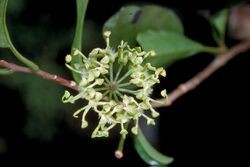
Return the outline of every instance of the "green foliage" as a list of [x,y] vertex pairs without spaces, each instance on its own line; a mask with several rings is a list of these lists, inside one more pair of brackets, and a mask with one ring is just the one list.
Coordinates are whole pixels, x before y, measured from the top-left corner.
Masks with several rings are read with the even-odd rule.
[[134,145],[138,153],[143,160],[149,165],[167,165],[173,162],[174,159],[170,157],[166,156],[162,154],[152,147],[143,134],[141,130],[139,130],[138,133],[138,135],[135,135],[134,141]]
[[156,56],[154,57],[149,58],[148,61],[153,65],[158,67],[161,66],[166,66],[176,61],[187,57],[195,54],[201,51],[205,48],[207,48],[205,46],[184,36],[184,35],[173,32],[159,31],[149,31],[141,33],[137,36],[137,40],[144,50],[148,51],[149,50],[153,50],[156,52]]
[[13,71],[9,69],[4,69],[0,68],[0,76],[3,75],[8,75],[13,74]]
[[[88,1],[89,0],[78,0],[76,1],[77,11],[76,25],[74,39],[73,41],[71,54],[73,55],[73,51],[74,49],[78,49],[78,50],[82,51],[82,46],[83,30],[85,14],[87,9]],[[74,56],[72,60],[72,64],[82,64],[82,60],[80,56]],[[73,72],[73,76],[75,81],[80,82],[81,78],[78,73]]]
[[119,45],[120,41],[123,40],[129,43],[132,47],[137,44],[136,37],[138,33],[143,32],[147,30],[161,30],[175,32],[179,33],[183,33],[183,27],[181,21],[173,11],[167,8],[162,7],[154,5],[147,5],[142,7],[136,6],[127,6],[122,8],[115,14],[111,18],[107,20],[103,27],[103,31],[112,31],[111,46],[115,46]]
[[[127,41],[132,47],[140,44],[144,50],[149,51],[154,50],[158,56],[149,58],[148,62],[157,67],[170,65],[172,63],[195,54],[203,51],[213,53],[217,53],[218,49],[211,48],[190,39],[183,34],[183,26],[177,15],[170,9],[154,5],[148,5],[144,6],[131,6],[123,7],[104,24],[103,31],[112,31],[112,37],[110,42],[111,46],[118,46],[121,40]],[[30,112],[25,130],[31,137],[35,137],[41,139],[50,139],[56,131],[56,122],[60,119],[65,106],[62,107],[61,102],[57,99],[61,99],[63,88],[37,77],[20,74],[10,76],[10,77],[3,81],[7,85],[13,88],[17,88],[20,90],[27,108]],[[173,160],[173,158],[163,155],[153,148],[139,129],[134,141],[135,147],[141,158],[149,165],[169,165]],[[0,0],[0,48],[9,48],[19,60],[29,67],[34,70],[38,70],[38,66],[21,55],[14,47],[9,36],[6,23],[6,15],[8,0]],[[72,47],[71,55],[73,55],[73,50],[76,49],[82,51],[84,18],[89,0],[76,0],[77,14],[75,32]],[[228,10],[224,10],[217,13],[210,18],[210,22],[212,27],[214,37],[218,44],[224,44],[225,33],[228,14]],[[42,56],[37,59],[40,65],[44,65],[47,71],[53,71],[53,73],[60,73],[62,70],[55,65],[52,61],[46,61]],[[73,56],[72,65],[77,64],[82,65],[82,60],[80,55]],[[0,69],[0,75],[6,75],[14,73],[9,69]],[[78,82],[82,79],[79,75],[73,72],[74,79]],[[23,35],[25,39],[29,32],[27,30]],[[28,41],[26,47],[33,47]],[[54,43],[59,40],[54,39]],[[34,38],[30,40],[34,42]],[[121,132],[127,132],[123,130]]]
[[[27,112],[26,116],[26,120],[24,128],[25,133],[27,136],[41,140],[51,140],[57,131],[57,125],[65,115],[65,110],[67,110],[67,106],[63,106],[60,100],[63,93],[63,88],[51,82],[30,74],[26,74],[14,73],[13,75],[0,78],[0,82],[13,89],[19,90]],[[43,26],[44,22],[39,21],[37,26],[29,27],[23,24],[21,20],[18,22],[13,23],[10,25],[16,24],[15,28],[18,32],[13,32],[13,35],[17,36],[17,40],[22,41],[22,48],[25,52],[29,52],[32,55],[39,55],[35,59],[45,70],[57,74],[63,74],[63,69],[58,66],[56,62],[56,57],[61,48],[65,48],[70,45],[70,41],[72,33],[73,32],[62,29],[60,31],[54,32],[49,31]],[[18,18],[25,8],[17,13],[13,11],[18,7],[15,1],[9,1],[8,10],[12,11],[10,23],[13,22],[13,17]],[[12,62],[15,61],[14,57],[9,56],[11,53],[6,50],[0,50],[1,59],[7,59]],[[26,5],[24,1],[22,1],[22,5]],[[22,33],[17,33],[21,31]]]
[[210,23],[212,27],[212,33],[214,38],[218,44],[224,44],[225,33],[226,29],[227,21],[229,13],[230,12],[226,9],[225,9],[223,10],[222,10],[215,14],[211,17],[210,18]]
[[6,22],[6,18],[7,8],[8,0],[1,0],[0,3],[0,38],[0,47],[5,48],[9,48],[19,61],[20,61],[30,68],[35,71],[39,69],[39,67],[31,61],[18,52],[12,43],[12,42],[9,35]]
[[7,6],[8,0],[1,0],[0,3],[0,48],[9,48],[10,46],[8,41],[7,36],[8,35],[6,31],[7,27],[6,29],[6,16]]

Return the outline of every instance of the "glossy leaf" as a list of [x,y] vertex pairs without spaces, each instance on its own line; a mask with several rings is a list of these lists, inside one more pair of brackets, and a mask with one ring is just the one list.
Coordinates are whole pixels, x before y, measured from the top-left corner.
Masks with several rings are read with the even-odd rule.
[[183,33],[183,26],[180,20],[176,14],[170,9],[154,5],[147,5],[142,7],[136,6],[127,6],[122,8],[115,14],[111,18],[107,20],[103,27],[103,31],[112,31],[111,40],[111,46],[117,46],[121,40],[128,41],[130,46],[134,46],[137,44],[136,37],[138,33],[148,30],[160,30],[171,31],[179,33]]
[[[72,45],[72,49],[71,54],[73,54],[73,50],[76,49],[82,51],[82,47],[83,31],[84,21],[86,10],[87,10],[88,0],[76,0],[77,12],[76,25],[74,37]],[[82,64],[82,60],[80,56],[74,56],[72,60],[72,64],[78,63],[76,64]],[[80,76],[79,74],[73,72],[73,76],[75,81],[80,82],[81,77]]]
[[135,135],[134,142],[135,147],[137,152],[142,159],[149,165],[167,165],[173,162],[174,159],[172,157],[168,157],[168,156],[162,154],[152,147],[152,146],[147,140],[143,134],[141,130],[139,130],[137,135]]
[[212,27],[212,31],[214,39],[220,44],[221,43],[223,44],[224,42],[226,27],[228,16],[229,13],[227,9],[223,9],[225,10],[222,10],[217,13],[210,18],[210,22]]
[[8,35],[6,31],[7,30],[6,25],[6,16],[7,6],[8,0],[1,0],[0,3],[0,47],[2,48],[6,48],[10,47],[7,37]]
[[137,39],[138,43],[142,46],[143,49],[147,51],[153,50],[156,52],[156,56],[154,57],[149,58],[148,61],[155,66],[159,67],[160,66],[166,66],[176,61],[187,57],[195,54],[206,49],[207,47],[197,42],[192,40],[181,34],[176,33],[172,32],[160,31],[149,31],[138,34]]

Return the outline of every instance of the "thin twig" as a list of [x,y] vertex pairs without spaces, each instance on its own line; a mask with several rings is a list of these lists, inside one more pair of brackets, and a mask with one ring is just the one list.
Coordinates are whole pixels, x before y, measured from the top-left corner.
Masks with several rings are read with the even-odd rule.
[[38,75],[39,76],[45,79],[55,82],[60,85],[62,85],[66,87],[70,88],[74,90],[78,90],[78,86],[75,81],[65,79],[57,75],[48,73],[44,71],[40,70],[36,71],[32,71],[32,70],[26,67],[18,65],[11,63],[8,62],[4,60],[0,60],[0,67],[3,67],[11,70],[15,72],[29,73]]
[[154,108],[170,106],[173,102],[183,95],[197,87],[199,84],[205,80],[210,76],[217,70],[222,67],[229,61],[237,55],[243,52],[250,50],[250,41],[245,41],[233,47],[226,52],[222,54],[217,56],[207,67],[185,83],[181,84],[173,91],[168,95],[168,101],[164,103],[160,104],[161,103],[153,103],[152,105]]

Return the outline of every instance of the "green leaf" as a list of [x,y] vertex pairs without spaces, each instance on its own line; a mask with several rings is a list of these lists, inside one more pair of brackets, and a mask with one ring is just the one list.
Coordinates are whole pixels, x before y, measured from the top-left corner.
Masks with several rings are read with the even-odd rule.
[[39,69],[39,68],[36,64],[29,60],[25,57],[19,53],[12,43],[8,32],[6,21],[6,16],[8,0],[1,0],[0,3],[0,37],[0,47],[5,48],[9,48],[19,61],[20,61],[30,68],[35,71]]
[[173,162],[174,159],[172,157],[168,157],[168,156],[162,154],[152,147],[150,143],[147,140],[140,129],[139,130],[137,135],[135,135],[134,143],[136,150],[139,155],[144,161],[145,162],[149,165],[167,165]]
[[4,67],[4,69],[0,68],[0,76],[3,75],[10,75],[14,73],[13,71],[9,69],[5,69]]
[[8,0],[1,0],[0,3],[0,47],[3,48],[9,48],[10,46],[8,41],[7,36],[8,35],[6,31],[7,27],[6,29],[6,16],[7,6]]
[[223,9],[225,10],[222,10],[215,14],[210,18],[210,23],[212,27],[212,33],[214,38],[218,44],[224,44],[224,40],[225,36],[226,26],[229,13],[227,9]]
[[208,47],[205,46],[184,36],[184,35],[173,32],[159,31],[149,31],[138,34],[137,39],[138,43],[142,46],[143,49],[147,51],[153,50],[157,53],[155,57],[151,57],[146,60],[150,62],[150,63],[157,67],[170,65],[172,63],[176,61],[187,57],[195,54],[202,51],[207,51]]
[[104,23],[103,31],[112,31],[110,42],[111,46],[115,46],[119,45],[120,41],[123,40],[129,42],[129,46],[134,46],[137,44],[136,37],[138,33],[148,30],[159,30],[172,31],[178,33],[183,33],[183,26],[180,20],[176,14],[170,9],[154,5],[148,5],[141,7],[132,5],[134,6],[127,6],[122,8],[115,14]]
[[[76,49],[82,51],[82,46],[83,30],[85,14],[87,9],[88,1],[89,0],[76,0],[77,12],[76,25],[74,38],[73,40],[71,54],[73,54],[73,50]],[[82,64],[82,61],[81,56],[73,56],[72,62],[70,63],[75,64]],[[75,81],[80,82],[81,78],[82,77],[78,74],[74,72],[73,71],[73,76]]]

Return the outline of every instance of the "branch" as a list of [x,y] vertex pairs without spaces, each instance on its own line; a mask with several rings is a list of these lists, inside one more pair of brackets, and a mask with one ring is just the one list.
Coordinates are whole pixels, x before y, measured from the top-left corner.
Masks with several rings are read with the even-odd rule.
[[12,70],[13,72],[17,72],[28,73],[35,74],[43,78],[54,82],[60,85],[62,85],[66,87],[70,88],[74,90],[78,90],[78,87],[75,81],[65,79],[57,75],[48,73],[44,71],[40,70],[36,71],[32,71],[32,70],[26,67],[17,65],[12,63],[10,63],[4,60],[0,60],[0,67],[3,67]]
[[165,101],[165,104],[162,99],[163,103],[161,104],[157,103],[153,103],[152,106],[156,108],[160,107],[164,107],[169,106],[176,100],[183,95],[197,87],[197,86],[209,77],[217,70],[225,65],[226,63],[237,55],[248,50],[250,50],[250,41],[245,41],[233,47],[226,52],[222,54],[217,56],[207,67],[185,83],[179,85],[175,90],[170,93],[168,97],[168,101]]
[[[225,65],[226,63],[237,55],[248,50],[250,50],[250,41],[246,41],[239,44],[235,46],[230,49],[225,53],[217,56],[206,68],[191,79],[184,83],[179,85],[176,89],[169,94],[167,102],[160,104],[158,103],[153,103],[152,106],[156,108],[169,106],[177,99],[198,86],[198,85],[209,77],[217,70]],[[78,86],[75,81],[65,79],[59,76],[42,71],[43,70],[33,71],[26,67],[21,66],[11,63],[8,62],[4,60],[0,60],[0,67],[3,67],[11,70],[15,72],[18,72],[35,74],[43,78],[54,82],[60,85],[70,88],[74,90],[78,90]]]

